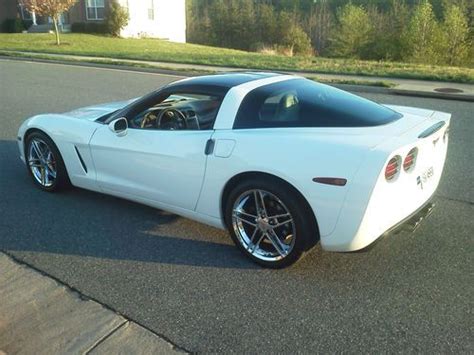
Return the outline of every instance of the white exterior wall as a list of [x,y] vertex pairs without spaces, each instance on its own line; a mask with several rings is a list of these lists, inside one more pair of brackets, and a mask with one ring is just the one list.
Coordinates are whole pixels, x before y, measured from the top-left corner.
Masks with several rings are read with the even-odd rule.
[[149,19],[148,10],[151,6],[152,0],[120,0],[121,5],[126,7],[128,6],[130,19],[128,24],[121,32],[121,37],[147,37],[160,38],[175,42],[186,43],[186,13],[185,0],[153,0],[154,16],[153,20]]

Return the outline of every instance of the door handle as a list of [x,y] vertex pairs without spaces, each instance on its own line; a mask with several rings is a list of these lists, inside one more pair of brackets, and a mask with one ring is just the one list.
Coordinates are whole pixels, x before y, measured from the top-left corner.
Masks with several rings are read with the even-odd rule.
[[215,144],[215,140],[213,139],[208,139],[206,143],[205,149],[204,153],[206,154],[204,155],[209,155],[213,153]]

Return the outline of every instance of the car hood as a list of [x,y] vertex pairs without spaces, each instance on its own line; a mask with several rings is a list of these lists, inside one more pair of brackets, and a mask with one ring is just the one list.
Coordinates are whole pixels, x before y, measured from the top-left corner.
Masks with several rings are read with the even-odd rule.
[[134,99],[123,101],[114,102],[96,105],[79,108],[69,112],[64,113],[64,115],[77,118],[90,120],[91,121],[95,120],[107,114],[118,110],[124,107],[138,99],[139,98],[134,98]]

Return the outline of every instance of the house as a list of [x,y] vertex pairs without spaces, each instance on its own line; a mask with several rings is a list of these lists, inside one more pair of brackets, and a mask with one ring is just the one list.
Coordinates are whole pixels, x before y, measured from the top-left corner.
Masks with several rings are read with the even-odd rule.
[[0,0],[0,26],[4,21],[8,19],[14,19],[18,17],[18,5],[16,0]]
[[[185,0],[117,0],[120,4],[128,9],[129,13],[129,23],[122,31],[121,35],[124,37],[149,37],[166,39],[175,42],[186,42],[186,11]],[[69,31],[72,23],[104,23],[109,7],[110,0],[78,0],[76,4],[69,10],[61,15],[60,20],[60,29],[65,32]],[[51,19],[46,18],[42,18],[33,13],[28,13],[18,0],[0,0],[0,17],[8,13],[9,18],[15,15],[12,12],[17,11],[16,15],[24,20],[29,20],[33,22],[33,26],[28,30],[31,32],[38,32],[51,29]]]
[[129,23],[122,31],[122,36],[127,37],[134,37],[143,35],[149,37],[164,38],[174,42],[186,43],[186,11],[185,0],[120,0],[123,5],[127,7],[129,11]]

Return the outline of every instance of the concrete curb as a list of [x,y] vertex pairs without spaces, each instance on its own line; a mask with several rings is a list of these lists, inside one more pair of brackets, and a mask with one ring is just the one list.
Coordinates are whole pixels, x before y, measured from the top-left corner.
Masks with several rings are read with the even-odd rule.
[[154,68],[142,68],[124,65],[114,64],[105,64],[89,62],[61,60],[45,59],[41,58],[25,57],[7,56],[0,54],[0,60],[9,60],[18,61],[33,62],[53,64],[57,64],[75,66],[83,67],[100,68],[114,70],[123,70],[135,72],[170,75],[180,77],[190,77],[198,75],[204,75],[209,73],[204,71],[189,72],[185,72],[177,70],[162,69]]
[[[125,70],[146,73],[162,74],[186,77],[226,71],[226,68],[198,65],[186,65],[186,67],[193,67],[193,70],[181,68],[182,65],[175,63],[165,63],[157,62],[157,68],[135,67],[124,64],[123,61],[127,61],[131,63],[145,63],[145,61],[123,60],[121,59],[109,58],[118,62],[114,64],[106,63],[99,63],[102,58],[97,58],[97,62],[93,62],[90,56],[80,60],[81,56],[40,53],[29,53],[0,50],[0,59],[9,60],[29,61],[45,63],[102,68],[114,70]],[[395,88],[389,88],[366,85],[344,84],[335,83],[330,85],[347,91],[393,95],[410,96],[428,98],[474,102],[474,95],[466,94],[445,93],[430,91],[415,90]],[[284,73],[317,76],[319,73],[308,73],[292,71],[281,71]],[[58,59],[50,59],[40,58],[42,56],[51,56],[58,57]],[[232,68],[233,71],[251,71],[251,69],[246,69]],[[168,67],[176,67],[175,69],[163,68],[158,67],[165,64]],[[371,77],[361,77],[361,80],[366,79]],[[15,54],[11,56],[5,53],[10,53]],[[389,81],[392,78],[384,78]],[[61,57],[65,59],[59,59]]]
[[391,93],[397,95],[410,96],[427,98],[431,98],[449,100],[465,101],[470,102],[474,102],[474,95],[460,95],[448,93],[429,92],[412,90],[402,89],[392,88],[394,89],[389,89]]
[[0,353],[37,354],[66,353],[106,354],[111,353],[140,353],[177,354],[186,352],[166,339],[100,303],[85,296],[57,280],[5,253],[0,252],[0,323]]

